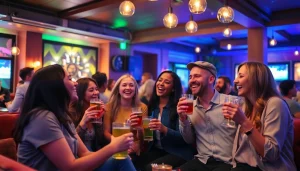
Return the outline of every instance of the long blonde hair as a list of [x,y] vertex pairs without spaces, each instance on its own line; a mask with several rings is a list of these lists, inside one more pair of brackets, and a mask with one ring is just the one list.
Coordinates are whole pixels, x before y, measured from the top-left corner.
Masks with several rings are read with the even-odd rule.
[[135,85],[135,91],[134,95],[132,99],[132,107],[141,105],[140,104],[140,100],[138,96],[138,85],[136,81],[133,76],[129,75],[130,74],[126,74],[122,76],[116,81],[114,88],[112,90],[110,98],[108,103],[111,105],[111,112],[110,117],[111,115],[111,121],[113,122],[116,118],[120,108],[121,104],[121,97],[119,92],[119,88],[122,80],[126,79],[124,78],[129,78],[133,80]]
[[[276,85],[272,74],[269,68],[264,64],[257,62],[246,62],[241,64],[238,68],[239,71],[242,66],[245,66],[249,76],[248,79],[251,88],[251,93],[249,93],[251,97],[245,97],[245,113],[247,117],[251,120],[257,129],[261,129],[261,116],[264,109],[267,101],[272,97],[277,96],[277,97],[281,97],[277,89],[276,90]],[[250,101],[250,98],[252,99],[256,99],[254,106]],[[252,112],[255,108],[255,112],[254,116],[252,116]]]

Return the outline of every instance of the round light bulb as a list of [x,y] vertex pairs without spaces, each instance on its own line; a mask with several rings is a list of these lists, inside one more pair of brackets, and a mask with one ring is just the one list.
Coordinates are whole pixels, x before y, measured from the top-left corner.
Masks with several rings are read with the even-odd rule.
[[277,43],[277,41],[273,38],[272,38],[269,43],[270,43],[271,46],[275,46]]
[[128,17],[133,15],[135,11],[135,7],[134,4],[130,1],[129,1],[126,0],[122,2],[119,7],[120,14],[124,16]]
[[14,46],[15,47],[12,47],[11,51],[12,55],[19,55],[20,53],[20,49],[18,47]]
[[227,49],[230,50],[232,49],[232,45],[231,44],[227,44]]
[[229,23],[233,21],[234,17],[234,11],[231,7],[227,6],[223,6],[225,7],[220,8],[218,11],[217,17],[220,22],[223,23]]
[[169,13],[165,15],[163,19],[164,26],[168,28],[172,28],[176,27],[178,23],[178,19],[176,15],[173,13]]
[[35,67],[39,67],[41,65],[40,61],[35,61],[34,65]]
[[191,20],[187,22],[185,26],[185,30],[189,33],[195,33],[198,29],[197,23],[195,21]]
[[204,12],[206,10],[207,4],[206,0],[190,0],[189,3],[189,8],[190,12],[196,14],[200,14]]
[[297,49],[294,53],[295,56],[298,56],[299,55],[299,51]]
[[230,37],[232,34],[232,30],[230,28],[226,28],[225,30],[224,28],[223,35],[225,37]]
[[201,49],[198,45],[195,49],[196,54],[197,53],[200,53],[201,51]]

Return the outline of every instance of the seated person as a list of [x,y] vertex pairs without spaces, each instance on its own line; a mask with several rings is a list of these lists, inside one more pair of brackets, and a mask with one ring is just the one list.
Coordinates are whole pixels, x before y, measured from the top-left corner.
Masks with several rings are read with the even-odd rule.
[[3,87],[2,86],[2,82],[0,79],[0,107],[2,107],[6,108],[5,103],[9,101],[10,101],[10,94],[9,90]]
[[282,81],[279,86],[281,94],[282,94],[283,98],[287,103],[293,116],[297,118],[300,118],[300,103],[299,103],[291,98],[296,97],[297,94],[296,83],[294,80],[284,80],[286,81]]

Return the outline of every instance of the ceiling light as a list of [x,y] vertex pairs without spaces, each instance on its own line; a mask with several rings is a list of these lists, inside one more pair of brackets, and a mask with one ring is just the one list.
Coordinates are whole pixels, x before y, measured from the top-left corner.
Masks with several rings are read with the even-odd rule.
[[190,0],[189,3],[189,8],[190,12],[196,14],[200,14],[204,12],[206,10],[207,4],[206,0]]
[[275,38],[274,37],[274,31],[272,31],[272,37],[269,43],[271,45],[269,46],[273,46],[277,45],[277,42]]
[[298,56],[299,55],[299,51],[296,49],[294,53],[295,56]]
[[14,46],[15,47],[12,47],[11,51],[12,55],[14,55],[15,56],[20,54],[20,49],[18,47]]
[[190,18],[190,20],[186,23],[185,28],[185,30],[189,33],[195,33],[198,29],[197,23],[193,20],[193,16],[191,13]]
[[202,52],[201,51],[201,50],[200,46],[196,46],[195,48],[195,52],[198,53]]
[[233,21],[234,17],[234,12],[232,8],[228,6],[225,6],[223,7],[218,10],[217,16],[218,20],[222,23],[229,23]]
[[232,49],[232,45],[231,44],[227,44],[227,50],[231,50]]
[[163,19],[164,26],[168,28],[172,28],[176,27],[178,23],[178,19],[177,17],[173,12],[173,10],[171,6],[170,6],[168,10],[169,11],[168,14],[165,15]]
[[232,30],[231,29],[227,27],[227,28],[224,29],[223,34],[224,37],[230,37],[232,34]]
[[130,1],[125,0],[125,1],[122,2],[119,7],[120,14],[126,17],[128,17],[132,16],[135,12],[135,8],[134,4]]

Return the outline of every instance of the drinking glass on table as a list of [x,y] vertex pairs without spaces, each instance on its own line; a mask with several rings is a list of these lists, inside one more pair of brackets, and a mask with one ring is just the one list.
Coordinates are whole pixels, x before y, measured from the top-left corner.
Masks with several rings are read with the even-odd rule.
[[102,124],[102,122],[101,111],[102,113],[104,109],[102,108],[101,107],[102,102],[101,101],[99,98],[94,98],[90,100],[90,106],[93,107],[91,106],[96,106],[95,109],[96,110],[100,111],[98,112],[99,113],[95,115],[95,119],[94,117],[91,121],[91,123],[95,123]]
[[[112,127],[112,135],[115,137],[117,137],[127,133],[130,133],[130,123],[121,123],[113,122]],[[128,154],[127,150],[122,152],[116,153],[112,157],[119,160],[126,159],[128,155]]]
[[[235,96],[226,95],[224,101],[224,103],[229,103],[233,104],[240,105],[240,98]],[[224,122],[221,123],[222,126],[226,127],[235,128],[236,126],[235,122],[231,119],[229,118],[225,118]]]
[[186,98],[186,103],[188,107],[185,113],[185,114],[190,115],[194,114],[193,113],[193,104],[194,96],[191,94],[184,94],[181,96]]

